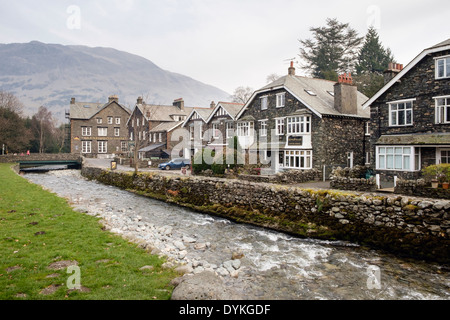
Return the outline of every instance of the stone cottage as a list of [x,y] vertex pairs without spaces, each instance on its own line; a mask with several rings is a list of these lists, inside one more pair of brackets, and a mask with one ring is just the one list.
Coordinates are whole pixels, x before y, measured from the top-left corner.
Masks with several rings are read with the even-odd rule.
[[249,154],[256,154],[258,162],[270,164],[275,172],[284,169],[308,170],[316,169],[329,174],[333,166],[345,166],[364,165],[366,161],[365,147],[366,123],[369,119],[369,111],[362,108],[363,103],[369,99],[352,84],[351,75],[339,76],[339,82],[296,76],[292,62],[288,74],[254,92],[249,100],[237,116],[236,131],[241,145],[248,150]]
[[393,181],[395,177],[406,179],[416,179],[420,177],[421,169],[429,165],[443,163],[450,163],[450,39],[422,51],[405,67],[398,64],[390,64],[389,68],[385,73],[385,85],[369,100],[364,105],[364,110],[370,110],[370,130],[371,154],[375,161],[373,165],[376,173],[380,175],[382,181]]
[[110,158],[117,154],[126,153],[128,150],[128,130],[126,124],[131,112],[124,106],[120,104],[117,96],[110,96],[107,103],[97,103],[79,102],[72,98],[70,104],[70,116],[69,114],[71,133],[70,137],[71,145],[71,153],[81,154],[87,157]]

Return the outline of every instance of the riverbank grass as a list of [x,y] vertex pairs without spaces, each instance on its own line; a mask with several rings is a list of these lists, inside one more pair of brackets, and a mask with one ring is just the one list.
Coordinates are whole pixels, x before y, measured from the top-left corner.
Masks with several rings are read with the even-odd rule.
[[[11,164],[0,164],[0,299],[5,300],[21,299],[34,300],[95,300],[165,300],[170,298],[173,289],[169,282],[178,275],[173,270],[161,268],[164,260],[109,232],[103,231],[98,219],[72,210],[65,200],[29,182],[12,171]],[[69,288],[79,284],[79,290]],[[78,265],[71,271],[69,265]]]

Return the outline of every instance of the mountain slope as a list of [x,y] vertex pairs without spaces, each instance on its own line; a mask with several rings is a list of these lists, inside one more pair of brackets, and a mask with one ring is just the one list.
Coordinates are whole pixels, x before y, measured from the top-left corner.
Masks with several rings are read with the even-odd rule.
[[55,44],[46,44],[35,41],[23,44],[0,44],[0,90],[12,92],[25,104],[25,114],[34,114],[40,105],[44,105],[58,118],[62,120],[64,115],[64,110],[68,108],[71,97],[75,97],[77,101],[96,102],[106,102],[108,96],[115,94],[119,96],[120,102],[128,106],[133,106],[138,96],[143,96],[146,102],[158,104],[171,104],[173,100],[182,97],[185,101],[186,106],[197,107],[208,107],[211,101],[228,100],[229,94],[215,87],[205,84],[183,75],[167,71],[160,68],[152,62],[139,56],[109,48],[94,48],[83,46],[66,46]]

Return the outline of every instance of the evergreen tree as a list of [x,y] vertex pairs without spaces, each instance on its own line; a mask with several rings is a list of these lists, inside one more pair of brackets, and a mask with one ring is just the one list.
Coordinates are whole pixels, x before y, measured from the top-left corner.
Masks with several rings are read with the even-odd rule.
[[356,70],[358,75],[370,73],[375,73],[381,75],[387,68],[389,63],[392,62],[394,58],[390,50],[391,49],[385,49],[379,40],[379,36],[375,28],[370,27],[367,33],[365,38],[364,43],[359,53],[358,60],[356,66]]
[[353,77],[359,90],[367,96],[372,97],[377,91],[383,87],[384,83],[383,72],[387,69],[389,62],[394,62],[394,58],[389,48],[385,49],[380,41],[379,36],[375,28],[370,27],[365,37],[364,43],[359,53],[358,60],[356,66],[357,75]]
[[303,68],[309,72],[313,77],[330,80],[337,81],[338,75],[347,72],[353,72],[357,61],[358,51],[363,38],[358,36],[356,30],[350,28],[348,23],[341,23],[336,19],[332,19],[328,18],[326,26],[322,27],[314,27],[310,29],[313,35],[313,39],[299,40],[302,46],[300,49],[300,56],[306,64]]

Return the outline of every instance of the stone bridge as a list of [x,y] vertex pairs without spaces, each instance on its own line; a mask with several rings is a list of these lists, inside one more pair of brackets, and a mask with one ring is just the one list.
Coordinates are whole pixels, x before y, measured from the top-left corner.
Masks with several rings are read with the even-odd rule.
[[20,167],[20,170],[29,170],[41,167],[54,168],[58,165],[61,169],[61,166],[67,166],[67,168],[81,168],[82,163],[82,159],[79,155],[66,153],[54,154],[42,154],[34,153],[29,155],[25,154],[5,155],[0,155],[0,163],[18,163]]

